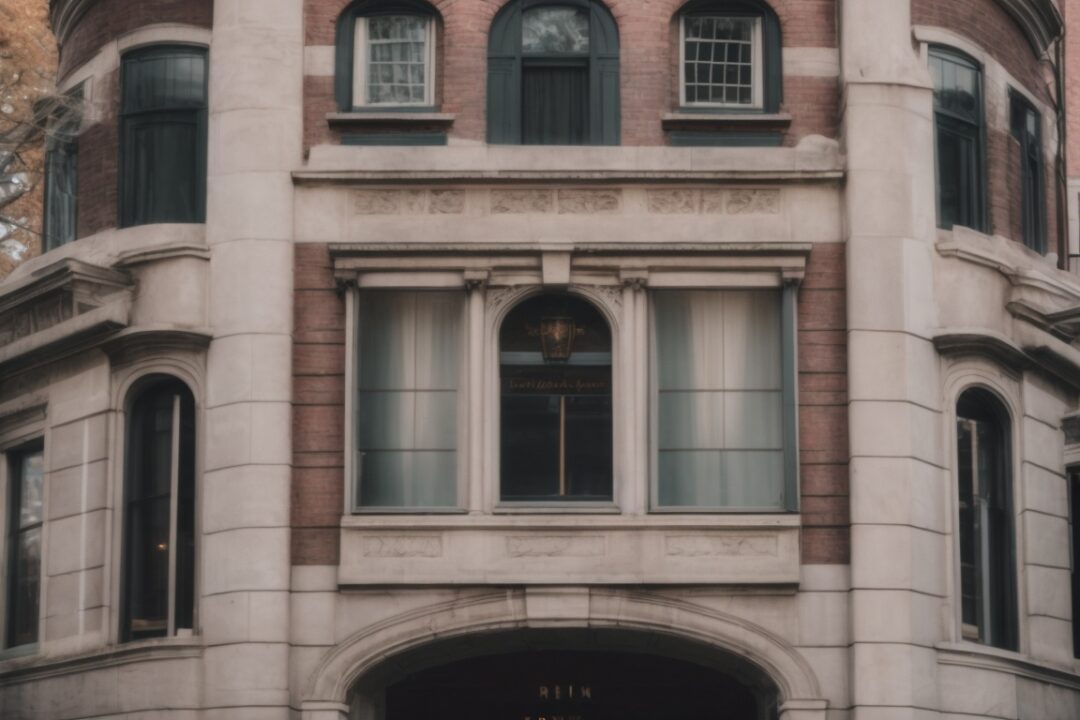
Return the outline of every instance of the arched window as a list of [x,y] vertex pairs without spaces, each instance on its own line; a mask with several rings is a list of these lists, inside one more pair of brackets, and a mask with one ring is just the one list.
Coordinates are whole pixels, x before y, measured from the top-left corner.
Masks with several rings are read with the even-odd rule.
[[501,501],[514,502],[612,501],[612,471],[611,332],[605,320],[593,305],[573,295],[541,295],[523,302],[508,313],[500,332],[501,414]]
[[996,397],[984,389],[974,388],[963,393],[957,402],[957,480],[958,486],[961,606],[964,638],[1007,649],[1017,649],[1015,562],[1011,466],[1009,444],[1011,433],[1007,411]]
[[335,77],[335,96],[340,110],[347,111],[369,107],[383,109],[395,107],[426,107],[434,105],[435,34],[437,13],[432,6],[421,0],[360,0],[348,6],[340,15],[337,23]]
[[121,639],[125,641],[192,633],[193,628],[195,561],[195,439],[194,398],[187,386],[178,380],[165,376],[154,376],[145,381],[130,405],[127,418],[124,519],[124,554]]
[[929,52],[929,62],[935,90],[934,95],[937,172],[938,226],[950,230],[955,224],[982,231],[985,227],[984,139],[984,119],[981,69],[974,60],[951,49],[932,47]]
[[778,18],[769,5],[761,0],[694,0],[681,8],[679,15],[679,51],[680,105],[697,110],[743,110],[778,113],[782,97],[781,31]]
[[488,139],[490,143],[565,145],[617,145],[619,141],[619,48],[617,27],[609,11],[595,0],[511,0],[496,16],[491,26],[488,57]]

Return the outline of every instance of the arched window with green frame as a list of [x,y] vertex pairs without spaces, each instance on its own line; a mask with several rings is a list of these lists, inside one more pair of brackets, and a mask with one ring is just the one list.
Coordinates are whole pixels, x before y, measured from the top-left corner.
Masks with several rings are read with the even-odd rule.
[[494,17],[489,38],[487,116],[489,142],[503,144],[582,145],[618,145],[620,136],[619,103],[619,53],[618,30],[614,19],[606,7],[594,0],[512,0]]

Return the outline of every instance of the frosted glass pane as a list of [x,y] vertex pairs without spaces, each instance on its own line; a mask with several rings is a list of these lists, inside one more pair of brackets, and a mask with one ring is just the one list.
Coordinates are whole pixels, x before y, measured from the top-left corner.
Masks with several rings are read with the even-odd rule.
[[722,505],[729,507],[754,507],[781,508],[783,504],[784,478],[783,457],[782,451],[763,452],[749,451],[723,452],[722,465],[722,475],[724,479]]
[[457,396],[455,392],[415,392],[416,409],[415,414],[415,448],[429,450],[452,450],[456,449],[457,429]]
[[659,394],[658,420],[659,449],[706,449],[723,447],[724,427],[724,394],[716,392],[690,393],[685,392],[667,392]]
[[425,292],[416,294],[416,389],[456,389],[458,385],[460,349],[460,340],[462,333],[463,293]]
[[666,451],[659,453],[658,501],[661,506],[698,506],[715,507],[722,505],[721,486],[721,477],[722,465],[721,453],[717,451]]
[[416,422],[414,392],[360,392],[358,396],[359,419],[357,428],[358,434],[358,448],[364,450],[395,449],[410,449],[414,447],[414,429]]
[[457,465],[456,453],[452,452],[413,452],[413,484],[408,504],[417,507],[444,507],[457,505],[456,463]]
[[724,332],[723,321],[724,292],[696,291],[677,292],[665,291],[654,294],[656,350],[659,390],[678,389],[723,389]]
[[522,16],[522,50],[526,53],[584,53],[589,51],[589,18],[587,12],[579,8],[551,6],[542,6],[525,11]]
[[415,374],[415,293],[401,292],[372,292],[363,294],[360,299],[359,386],[363,389],[411,389]]
[[724,411],[724,441],[721,445],[726,448],[782,449],[782,396],[780,392],[733,392],[725,394]]
[[780,297],[778,292],[764,291],[729,291],[724,293],[723,323],[724,333],[723,386],[727,389],[758,389],[779,390],[781,386],[781,356]]

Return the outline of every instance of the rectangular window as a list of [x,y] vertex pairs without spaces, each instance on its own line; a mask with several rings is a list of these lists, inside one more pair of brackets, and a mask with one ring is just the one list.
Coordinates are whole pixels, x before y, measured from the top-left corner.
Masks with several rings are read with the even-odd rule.
[[123,227],[152,223],[200,223],[205,221],[207,76],[207,54],[205,49],[187,46],[163,46],[134,51],[123,57],[121,82],[122,86],[120,222]]
[[653,345],[657,407],[655,415],[656,460],[654,506],[667,509],[785,509],[795,501],[789,487],[794,449],[794,404],[791,351],[793,320],[785,310],[788,298],[776,291],[740,290],[666,290],[653,293]]
[[459,377],[462,367],[464,295],[461,291],[367,291],[360,293],[357,357],[357,472],[356,505],[369,508],[445,508],[458,506],[458,478]]
[[934,83],[935,127],[936,141],[938,226],[947,229],[959,225],[982,231],[985,227],[983,168],[983,121],[981,72],[978,65],[966,57],[944,48],[930,48],[929,66]]
[[66,96],[63,112],[49,124],[46,142],[43,231],[45,251],[51,250],[74,240],[76,235],[78,133],[81,122],[80,106],[82,97],[81,90]]
[[7,594],[5,646],[12,647],[36,643],[38,638],[43,510],[43,452],[39,445],[8,453],[9,512],[8,517]]
[[1072,591],[1072,618],[1074,653],[1074,657],[1080,659],[1080,566],[1080,512],[1080,473],[1074,472],[1069,475],[1070,520]]
[[1019,144],[1021,173],[1022,216],[1021,231],[1023,244],[1044,255],[1047,251],[1046,242],[1045,200],[1041,135],[1041,116],[1028,101],[1014,91],[1011,96],[1011,133]]
[[354,105],[411,106],[432,105],[432,81],[433,24],[430,17],[419,15],[380,15],[358,18],[355,25],[353,87]]
[[688,15],[683,17],[680,27],[682,35],[680,68],[683,105],[690,105],[747,108],[761,108],[762,102],[761,17]]

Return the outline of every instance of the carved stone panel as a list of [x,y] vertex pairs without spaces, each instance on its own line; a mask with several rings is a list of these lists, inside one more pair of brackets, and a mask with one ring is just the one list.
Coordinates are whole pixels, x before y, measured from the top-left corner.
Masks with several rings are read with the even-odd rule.
[[524,535],[507,537],[507,554],[511,557],[597,557],[605,554],[605,544],[603,536],[557,535]]
[[364,557],[379,558],[431,558],[443,556],[442,539],[436,535],[381,535],[379,536],[365,536],[361,542],[361,553]]
[[514,189],[510,190],[492,190],[490,197],[491,214],[524,214],[547,213],[552,212],[554,205],[554,191],[545,189]]
[[668,556],[699,557],[730,556],[777,556],[777,537],[770,535],[670,535],[665,538],[665,551]]
[[661,214],[692,214],[697,212],[700,192],[693,189],[649,189],[647,195],[649,212]]
[[558,192],[558,213],[563,214],[608,214],[620,212],[622,197],[621,189],[565,189]]

